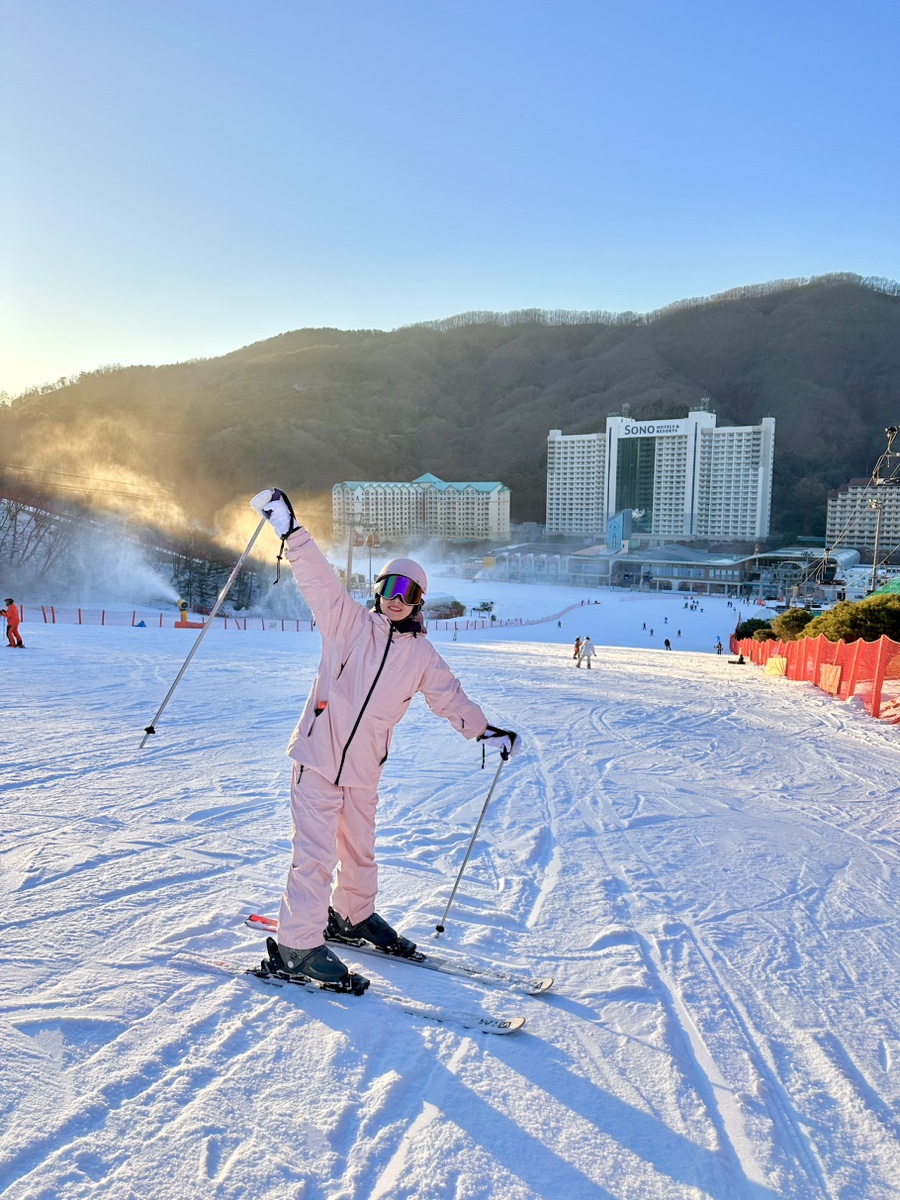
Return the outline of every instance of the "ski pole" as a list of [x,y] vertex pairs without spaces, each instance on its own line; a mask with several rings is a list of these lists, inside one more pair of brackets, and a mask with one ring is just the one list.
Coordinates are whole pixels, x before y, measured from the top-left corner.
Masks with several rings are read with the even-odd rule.
[[195,642],[152,721],[145,729],[145,733],[139,748],[143,748],[150,736],[156,733],[155,726],[168,703],[229,591],[260,533],[268,520],[263,517],[218,595],[216,602]]
[[445,922],[469,858],[499,777],[502,768],[506,759],[501,757],[477,822],[470,842],[440,922],[436,926],[436,937],[445,931]]

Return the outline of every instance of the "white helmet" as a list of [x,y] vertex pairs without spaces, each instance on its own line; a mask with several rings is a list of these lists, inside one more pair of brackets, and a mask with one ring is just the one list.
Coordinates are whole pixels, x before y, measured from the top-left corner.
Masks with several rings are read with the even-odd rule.
[[381,569],[376,577],[376,583],[388,575],[398,575],[405,576],[413,580],[421,587],[423,595],[427,592],[427,576],[422,566],[413,560],[406,558],[396,558],[388,561]]

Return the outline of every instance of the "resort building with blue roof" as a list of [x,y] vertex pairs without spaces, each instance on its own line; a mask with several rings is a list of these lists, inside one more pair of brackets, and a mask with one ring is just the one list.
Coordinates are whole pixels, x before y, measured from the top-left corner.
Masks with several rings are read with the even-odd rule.
[[350,531],[377,535],[381,540],[407,537],[432,537],[461,541],[476,541],[508,538],[510,489],[500,482],[446,482],[431,473],[426,473],[409,482],[391,481],[346,481],[335,484],[332,490],[334,540],[343,540]]

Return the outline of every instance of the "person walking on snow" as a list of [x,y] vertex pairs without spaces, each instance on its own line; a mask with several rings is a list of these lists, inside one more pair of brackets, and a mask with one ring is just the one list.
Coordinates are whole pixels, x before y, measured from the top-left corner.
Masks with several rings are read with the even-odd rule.
[[579,659],[580,652],[582,643],[582,639],[577,636],[574,643],[574,647],[573,658],[577,660]]
[[[421,610],[427,587],[426,573],[418,563],[405,557],[388,561],[375,579],[375,607],[370,611],[350,596],[307,530],[297,522],[289,498],[278,489],[267,489],[253,498],[250,505],[268,520],[278,537],[304,598],[313,613],[323,644],[317,675],[286,752],[291,757],[292,861],[279,913],[278,948],[287,972],[338,985],[350,980],[349,970],[325,943],[324,936],[363,940],[402,956],[410,956],[416,948],[376,912],[375,819],[380,775],[388,756],[393,731],[416,692],[421,692],[430,708],[469,740],[479,740],[508,760],[519,749],[516,733],[490,725],[482,709],[465,694],[457,678],[427,639]],[[338,866],[334,890],[331,877]]]
[[19,633],[20,615],[19,610],[13,599],[8,597],[4,601],[6,608],[0,610],[0,614],[7,618],[7,634],[9,648],[24,648],[24,643]]
[[590,637],[586,636],[581,645],[577,665],[580,669],[583,660],[586,660],[587,669],[591,669],[591,658],[596,655],[596,649]]

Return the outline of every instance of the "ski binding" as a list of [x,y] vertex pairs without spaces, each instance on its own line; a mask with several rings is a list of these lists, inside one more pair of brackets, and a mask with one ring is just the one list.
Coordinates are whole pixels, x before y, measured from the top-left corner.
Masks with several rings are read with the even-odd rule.
[[[290,985],[315,994],[325,991],[342,995],[361,994],[368,985],[368,979],[360,992],[325,985],[302,976],[287,974],[272,969],[269,960],[263,959],[259,967],[246,967],[225,959],[199,954],[180,953],[173,956],[170,961],[176,965],[219,973],[238,978],[255,978],[270,986],[280,987]],[[373,1001],[395,1007],[408,1015],[441,1024],[454,1025],[488,1034],[506,1035],[518,1032],[525,1024],[525,1017],[502,1018],[464,1012],[447,1007],[420,1003],[390,995],[377,994]]]
[[[418,949],[413,955],[402,955],[379,949],[373,945],[360,939],[340,938],[325,938],[330,942],[352,948],[354,952],[382,959],[388,958],[395,961],[405,961],[422,968],[471,980],[486,985],[499,987],[529,995],[539,995],[548,992],[553,987],[553,977],[530,978],[526,976],[504,972],[444,957],[421,953]],[[258,914],[253,914],[245,918],[244,925],[268,936],[277,937],[278,923],[276,919]]]

